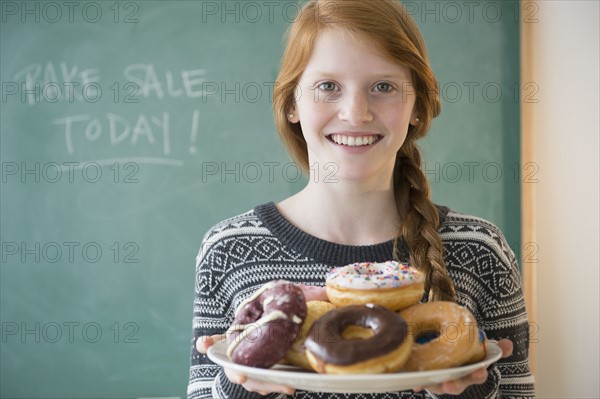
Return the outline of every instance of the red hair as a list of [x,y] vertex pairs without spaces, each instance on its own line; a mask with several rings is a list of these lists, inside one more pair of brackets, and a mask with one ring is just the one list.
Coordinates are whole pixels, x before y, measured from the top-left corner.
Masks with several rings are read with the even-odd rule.
[[[405,142],[397,154],[394,172],[394,192],[397,209],[403,225],[397,235],[405,240],[409,251],[410,262],[427,275],[426,288],[431,300],[454,300],[455,294],[453,284],[446,271],[443,255],[443,245],[438,232],[439,220],[437,209],[430,199],[429,185],[421,169],[421,157],[416,141],[428,132],[432,119],[441,113],[437,81],[430,66],[423,38],[416,24],[398,0],[311,0],[302,8],[300,13],[287,32],[287,43],[282,59],[281,68],[275,85],[273,101],[275,123],[280,137],[293,159],[307,172],[309,166],[307,146],[299,123],[291,124],[287,116],[295,102],[294,94],[301,76],[309,60],[319,33],[327,29],[341,29],[353,35],[356,39],[365,41],[391,60],[406,67],[411,71],[412,85],[416,96],[414,113],[419,119],[417,126],[410,125]],[[398,257],[398,239],[394,245],[394,257]]]

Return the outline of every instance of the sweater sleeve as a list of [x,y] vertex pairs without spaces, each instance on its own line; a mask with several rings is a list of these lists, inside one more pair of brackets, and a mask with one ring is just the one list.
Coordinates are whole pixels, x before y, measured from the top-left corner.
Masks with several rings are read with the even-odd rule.
[[211,281],[212,269],[210,252],[212,247],[211,242],[214,231],[210,230],[203,238],[200,250],[196,259],[193,314],[191,348],[191,357],[189,375],[189,381],[187,391],[188,399],[212,399],[212,386],[220,368],[205,355],[200,353],[196,349],[196,341],[202,336],[208,336],[225,332],[224,319],[215,308],[211,309],[216,293],[212,292]]
[[225,229],[218,225],[207,232],[202,241],[201,247],[196,260],[193,326],[191,344],[191,356],[188,387],[187,391],[188,399],[249,399],[264,398],[264,396],[246,391],[241,385],[231,383],[225,375],[223,369],[211,361],[208,356],[200,353],[196,350],[196,342],[200,337],[225,333],[232,321],[233,315],[233,299],[237,288],[230,283],[235,280],[236,266],[230,262],[228,254],[233,253],[236,239],[223,233]]
[[[484,330],[489,340],[510,339],[514,346],[513,353],[510,357],[501,359],[488,369],[488,378],[485,383],[467,388],[460,398],[477,398],[518,399],[535,397],[533,378],[529,368],[528,358],[529,342],[529,327],[522,289],[520,273],[515,255],[508,245],[504,236],[496,226],[484,221],[480,221],[466,229],[461,230],[461,240],[445,240],[447,266],[457,289],[457,301],[471,310],[476,317],[480,328]],[[442,395],[441,398],[456,398],[456,396]]]

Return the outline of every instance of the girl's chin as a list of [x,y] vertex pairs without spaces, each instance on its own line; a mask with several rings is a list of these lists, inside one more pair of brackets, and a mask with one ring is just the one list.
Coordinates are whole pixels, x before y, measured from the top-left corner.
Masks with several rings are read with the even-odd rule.
[[319,157],[309,155],[310,181],[316,183],[337,183],[346,182],[353,183],[381,181],[388,183],[391,179],[394,167],[393,161],[388,164],[383,164],[378,161],[377,157],[343,157],[327,154],[329,156]]
[[386,177],[366,167],[361,167],[357,165],[344,165],[331,162],[319,171],[320,172],[319,181],[325,183],[365,183],[375,181],[382,181],[389,182],[391,177],[386,174]]

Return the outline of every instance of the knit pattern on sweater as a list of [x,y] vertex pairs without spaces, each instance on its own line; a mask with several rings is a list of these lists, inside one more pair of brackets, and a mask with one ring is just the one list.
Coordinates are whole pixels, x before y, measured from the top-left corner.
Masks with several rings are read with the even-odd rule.
[[[334,267],[361,261],[383,262],[392,258],[393,241],[367,246],[347,246],[324,241],[301,231],[283,217],[272,202],[217,224],[205,234],[196,261],[195,296],[188,395],[189,399],[227,398],[240,399],[265,397],[245,390],[242,386],[230,383],[220,367],[195,350],[195,342],[199,336],[224,333],[233,322],[233,314],[236,307],[262,285],[272,280],[283,279],[300,284],[323,286],[325,273]],[[469,387],[463,394],[450,397],[463,399],[506,398],[534,398],[533,380],[528,364],[529,328],[516,258],[499,229],[485,220],[455,212],[444,207],[438,207],[441,222],[439,230],[444,246],[444,257],[448,272],[455,285],[457,302],[470,310],[489,339],[509,338],[514,344],[513,354],[508,358],[502,359],[488,369],[488,380],[483,384]],[[448,396],[408,391],[379,394],[347,394],[321,393],[298,390],[294,397],[305,399],[329,398],[336,399],[390,399],[445,398]],[[408,260],[406,245],[400,240],[399,251],[401,260]],[[266,399],[289,398],[282,394],[266,395]]]

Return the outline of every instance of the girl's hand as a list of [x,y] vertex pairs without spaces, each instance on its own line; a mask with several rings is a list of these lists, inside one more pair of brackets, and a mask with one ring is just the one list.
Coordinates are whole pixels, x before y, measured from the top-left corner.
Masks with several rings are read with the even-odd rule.
[[326,292],[326,287],[312,286],[297,284],[297,285],[302,291],[305,297],[306,302],[315,300],[324,301],[329,301]]
[[[246,375],[238,373],[228,368],[224,368],[224,371],[229,380],[233,383],[242,385],[247,391],[256,392],[262,395],[266,395],[273,392],[277,392],[284,393],[288,395],[293,395],[295,391],[294,389],[286,386],[262,382],[250,379]],[[198,352],[205,354],[209,348],[217,342],[226,339],[224,335],[215,335],[211,336],[200,336],[196,342],[196,348]]]
[[[293,395],[295,391],[293,388],[281,385],[263,382],[250,379],[245,375],[224,367],[225,374],[232,383],[242,385],[247,391],[254,392],[264,395],[274,392],[284,393],[288,395]],[[318,300],[327,301],[326,289],[323,287],[302,285],[298,285],[305,297],[306,301]],[[225,335],[214,335],[212,336],[202,336],[197,339],[196,344],[196,348],[198,352],[205,354],[210,346],[217,342],[226,339]]]
[[262,395],[267,395],[274,392],[283,393],[287,395],[294,395],[295,389],[286,386],[264,382],[249,379],[246,375],[238,373],[230,369],[226,368],[224,370],[227,377],[232,383],[241,385],[248,391],[252,392],[256,392]]
[[[446,381],[447,382],[424,388],[434,394],[451,394],[455,395],[460,394],[470,385],[482,384],[486,381],[488,376],[487,369],[481,368],[462,378],[456,380]],[[502,350],[502,357],[504,358],[508,357],[512,354],[513,346],[512,341],[506,339],[502,339],[496,342]],[[423,390],[423,387],[418,387],[413,389],[415,392],[419,392]]]
[[206,336],[201,336],[197,338],[196,343],[196,349],[199,353],[206,354],[209,348],[216,343],[220,341],[224,341],[227,337],[225,335],[217,334],[218,335]]

